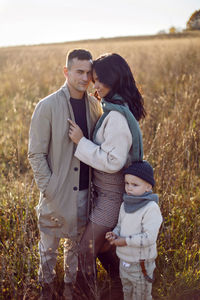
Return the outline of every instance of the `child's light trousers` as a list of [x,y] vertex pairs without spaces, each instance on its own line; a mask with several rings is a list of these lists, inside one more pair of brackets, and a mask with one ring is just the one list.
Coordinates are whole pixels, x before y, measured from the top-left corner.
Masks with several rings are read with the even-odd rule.
[[[151,292],[152,290],[152,283],[148,282],[145,278],[143,273],[139,262],[137,263],[130,263],[120,260],[120,276],[122,283],[123,286],[124,300],[152,300]],[[146,261],[145,264],[146,271],[149,277],[153,279],[153,274],[155,267],[155,261]]]

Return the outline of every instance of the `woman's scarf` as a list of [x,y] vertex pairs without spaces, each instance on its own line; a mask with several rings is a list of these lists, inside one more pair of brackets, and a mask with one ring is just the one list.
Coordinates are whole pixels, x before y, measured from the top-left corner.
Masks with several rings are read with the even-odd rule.
[[98,121],[95,128],[93,135],[93,140],[95,143],[96,134],[98,130],[101,126],[103,121],[108,114],[112,111],[117,111],[124,115],[127,120],[132,136],[132,146],[130,152],[132,161],[142,161],[143,159],[143,147],[142,136],[140,128],[138,122],[127,106],[124,102],[123,98],[120,95],[116,94],[111,99],[114,103],[115,99],[117,103],[123,103],[121,104],[116,104],[109,102],[105,101],[104,97],[102,100],[102,104],[103,112],[104,112]]
[[144,195],[140,196],[127,195],[125,192],[123,196],[124,204],[124,208],[126,213],[132,213],[138,210],[146,205],[150,202],[153,201],[157,203],[158,205],[158,196],[157,194],[153,194],[152,191],[142,194]]

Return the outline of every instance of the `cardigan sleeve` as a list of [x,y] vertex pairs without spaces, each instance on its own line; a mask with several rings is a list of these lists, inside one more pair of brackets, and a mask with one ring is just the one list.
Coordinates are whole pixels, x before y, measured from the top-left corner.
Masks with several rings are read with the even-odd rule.
[[43,193],[46,189],[50,180],[51,175],[51,171],[47,161],[48,150],[51,132],[51,119],[50,115],[51,115],[48,105],[43,101],[41,101],[37,105],[32,117],[30,129],[29,134],[28,158],[33,171],[35,180],[39,190]]
[[122,169],[125,164],[127,160],[128,154],[132,144],[132,137],[126,118],[120,113],[112,110],[104,120],[100,128],[97,133],[103,141],[100,146],[89,140],[84,137],[80,140],[75,151],[75,155],[78,159],[96,169],[109,173],[114,173]]
[[141,222],[141,225],[142,229],[140,233],[131,235],[132,236],[126,237],[126,242],[128,246],[131,246],[136,248],[141,247],[146,247],[152,245],[156,242],[159,231],[162,221],[162,217],[159,206],[157,204],[152,206],[151,206],[145,214]]

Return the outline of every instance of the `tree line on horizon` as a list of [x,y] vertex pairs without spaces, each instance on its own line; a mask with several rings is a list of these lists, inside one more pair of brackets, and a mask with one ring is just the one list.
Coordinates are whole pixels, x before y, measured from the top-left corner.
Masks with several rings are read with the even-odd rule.
[[[182,29],[174,27],[176,26],[171,26],[169,29],[169,34],[173,34],[182,32],[183,31],[189,31],[200,30],[200,9],[192,13],[192,14],[189,19],[186,23],[186,28],[182,30]],[[166,31],[164,30],[162,30],[157,33],[159,34],[166,34]]]

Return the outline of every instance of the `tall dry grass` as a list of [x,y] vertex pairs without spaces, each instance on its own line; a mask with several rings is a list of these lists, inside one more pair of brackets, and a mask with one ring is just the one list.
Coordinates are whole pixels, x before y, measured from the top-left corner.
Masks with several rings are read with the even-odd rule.
[[[64,82],[62,71],[65,61],[66,52],[70,49],[80,47],[89,49],[93,54],[94,58],[105,52],[116,52],[122,55],[129,63],[139,87],[143,94],[148,115],[141,125],[143,133],[145,158],[151,162],[155,170],[156,183],[155,191],[159,194],[161,208],[164,218],[158,241],[158,254],[156,276],[156,281],[153,288],[154,299],[182,300],[193,299],[200,299],[200,266],[199,262],[200,246],[200,170],[199,166],[200,158],[200,90],[199,86],[200,78],[200,37],[192,37],[174,39],[152,39],[136,40],[132,39],[89,41],[74,43],[25,47],[0,48],[0,161],[1,175],[0,188],[1,192],[0,217],[0,299],[38,299],[39,289],[37,281],[38,257],[37,245],[39,236],[34,208],[38,200],[38,193],[27,159],[27,153],[28,133],[31,115],[37,102],[43,97],[57,90]],[[58,288],[62,281],[62,254],[61,250],[57,266],[58,274]]]

